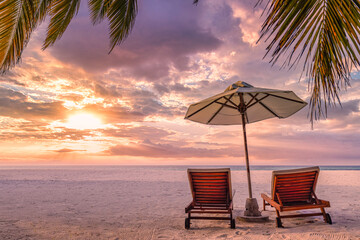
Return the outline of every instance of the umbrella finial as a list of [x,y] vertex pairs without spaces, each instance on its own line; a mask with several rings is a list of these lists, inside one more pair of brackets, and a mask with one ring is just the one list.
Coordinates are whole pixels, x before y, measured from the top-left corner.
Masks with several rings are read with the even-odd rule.
[[244,88],[248,88],[253,87],[253,86],[245,82],[241,81],[238,81],[234,83],[233,84],[226,88],[225,92],[228,91],[239,88],[239,87]]

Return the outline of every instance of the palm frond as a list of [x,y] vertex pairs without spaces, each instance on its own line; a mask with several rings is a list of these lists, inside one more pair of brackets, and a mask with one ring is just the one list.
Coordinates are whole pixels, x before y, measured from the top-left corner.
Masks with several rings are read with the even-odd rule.
[[14,65],[19,61],[21,54],[29,39],[32,32],[36,26],[37,20],[36,22],[35,15],[38,7],[39,1],[25,0],[5,0],[0,2],[0,71],[4,72]]
[[339,95],[339,91],[350,85],[351,73],[352,69],[359,66],[360,24],[360,4],[358,0],[268,0],[267,6],[263,12],[268,15],[262,26],[260,39],[267,37],[265,41],[271,39],[267,49],[267,54],[271,54],[271,63],[275,64],[282,56],[286,55],[285,64],[292,67],[303,61],[304,65],[303,70],[309,78],[309,88],[312,92],[310,102],[310,120],[312,122],[327,114],[327,107],[340,102]]
[[91,19],[93,24],[99,23],[100,22],[105,18],[108,11],[113,1],[114,0],[89,0],[88,3],[89,8],[90,12],[90,19]]
[[39,4],[36,12],[35,19],[40,22],[44,21],[46,16],[47,16],[48,12],[49,9],[51,4],[54,0],[41,0]]
[[72,19],[78,12],[80,4],[80,0],[53,0],[50,5],[50,13],[51,17],[47,32],[47,35],[43,45],[43,50],[50,46],[54,44],[57,40],[61,38],[62,34],[64,33]]
[[107,17],[109,21],[110,35],[110,53],[114,47],[122,42],[130,33],[134,25],[137,12],[137,0],[113,0],[107,12]]

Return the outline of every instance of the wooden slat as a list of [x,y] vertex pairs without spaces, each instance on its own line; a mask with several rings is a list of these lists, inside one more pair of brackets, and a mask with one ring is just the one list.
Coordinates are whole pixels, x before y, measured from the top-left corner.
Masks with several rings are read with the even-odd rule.
[[311,191],[287,191],[281,192],[277,191],[277,195],[278,194],[281,196],[296,195],[311,195]]
[[211,199],[215,198],[220,199],[227,199],[227,196],[215,195],[196,195],[196,199],[203,198],[207,198]]
[[314,171],[314,172],[297,173],[294,173],[279,175],[274,176],[277,178],[295,177],[302,176],[309,176],[316,175],[317,172]]
[[289,215],[282,215],[281,218],[288,218],[303,217],[316,216],[320,216],[324,214],[320,213],[305,213],[307,214],[303,214]]
[[193,176],[192,178],[193,180],[206,179],[212,179],[217,180],[215,179],[223,180],[221,179],[227,180],[227,176],[208,176],[210,177],[203,176],[199,177],[201,176]]
[[221,194],[225,194],[227,193],[227,189],[223,188],[210,188],[202,189],[204,188],[200,188],[195,192],[200,193],[212,193],[217,194],[215,193]]
[[307,198],[300,197],[296,198],[281,198],[284,206],[285,205],[288,203],[293,202],[305,202],[309,199]]
[[311,176],[305,176],[289,177],[281,177],[279,178],[278,176],[277,180],[282,181],[291,181],[308,179],[315,179],[315,175]]
[[206,172],[202,173],[199,172],[195,173],[191,173],[192,176],[195,177],[193,176],[202,177],[206,177],[221,176],[226,176],[227,178],[227,173],[210,173],[208,172],[204,173]]
[[228,202],[227,199],[223,199],[209,198],[196,198],[195,201],[198,202],[213,202],[226,204]]
[[227,196],[226,191],[215,191],[217,192],[211,191],[196,191],[196,193],[195,191],[196,195],[209,195],[213,196],[215,195],[222,196],[226,197]]
[[196,217],[191,216],[190,219],[202,219],[206,220],[204,219],[219,220],[231,220],[231,218],[229,217],[206,217],[194,216]]
[[316,208],[327,207],[327,205],[323,204],[316,204],[310,205],[310,204],[308,205],[303,205],[289,206],[285,206],[283,207],[283,211],[291,211],[305,209],[311,209]]
[[200,210],[200,209],[205,210],[226,210],[228,209],[226,205],[221,205],[223,206],[204,206],[206,207],[202,206],[201,207],[199,206],[193,207],[193,209]]
[[227,204],[221,203],[222,204],[214,203],[207,203],[201,204],[195,203],[194,208],[198,207],[203,208],[223,208],[227,207]]
[[227,182],[227,179],[215,179],[207,178],[204,178],[200,179],[193,179],[193,182],[196,182],[194,183],[199,182]]
[[278,188],[277,192],[280,194],[295,193],[307,193],[311,194],[311,189],[305,189],[299,188],[301,189],[283,189],[279,190]]
[[214,198],[219,199],[227,199],[227,198],[226,196],[216,195],[196,195],[196,199],[216,199]]
[[197,210],[192,210],[189,212],[194,213],[199,213],[204,214],[202,213],[217,214],[222,214],[230,212],[227,210],[216,210],[212,211],[210,210],[206,210],[206,213],[205,211]]
[[280,184],[276,186],[276,189],[283,188],[298,187],[308,188],[312,188],[313,186],[313,184],[311,183],[299,183],[297,184]]
[[201,186],[194,186],[194,190],[196,191],[201,190],[205,190],[209,189],[225,191],[228,189],[226,186],[212,186],[208,185],[203,186],[199,185]]
[[314,179],[297,179],[295,180],[279,180],[278,179],[277,184],[285,184],[283,183],[287,184],[300,183],[307,183],[305,182],[313,183],[314,181]]
[[308,197],[312,195],[310,193],[302,192],[304,193],[294,192],[288,192],[286,193],[276,193],[279,194],[281,198],[285,197],[300,196],[306,196]]
[[214,203],[220,204],[224,204],[224,201],[212,200],[199,200],[201,201],[196,200],[197,203],[211,203],[216,204]]
[[192,183],[196,186],[209,186],[207,185],[214,186],[227,186],[227,182],[215,182],[205,181],[207,182],[203,181],[205,182],[194,182]]
[[294,201],[296,199],[303,199],[305,201],[310,201],[311,198],[308,196],[302,195],[304,196],[297,196],[293,195],[295,196],[280,196],[280,198],[282,201],[283,202]]

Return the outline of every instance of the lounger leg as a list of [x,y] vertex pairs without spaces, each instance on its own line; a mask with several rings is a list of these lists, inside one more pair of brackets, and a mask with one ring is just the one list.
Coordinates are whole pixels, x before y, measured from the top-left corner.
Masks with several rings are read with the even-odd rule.
[[324,221],[329,224],[332,224],[332,221],[330,215],[327,213],[326,213],[324,208],[321,208],[321,211],[323,215]]
[[320,208],[323,215],[323,218],[326,223],[327,221],[326,213],[324,208]]
[[232,215],[232,211],[230,211],[230,227],[232,224],[232,218],[233,220]]
[[232,212],[231,210],[230,212],[230,223],[231,229],[235,229],[236,227],[235,223],[235,219],[233,219]]
[[189,211],[188,216],[189,217],[185,219],[185,229],[189,229],[190,227],[190,219],[191,215]]
[[266,203],[264,199],[263,200],[263,211],[266,211]]
[[283,227],[281,220],[280,212],[277,210],[276,211],[276,216],[277,214],[276,223],[276,227],[280,228],[284,228]]

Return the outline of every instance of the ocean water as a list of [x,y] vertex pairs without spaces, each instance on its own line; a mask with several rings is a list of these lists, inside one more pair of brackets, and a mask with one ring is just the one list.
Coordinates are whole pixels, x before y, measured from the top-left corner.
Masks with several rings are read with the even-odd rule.
[[[159,165],[141,165],[133,166],[115,165],[113,166],[105,165],[24,165],[10,166],[0,165],[0,184],[9,181],[95,181],[160,181],[187,182],[187,176],[186,170],[189,168],[217,168],[230,167],[234,176],[242,176],[244,179],[238,181],[246,181],[246,167],[241,165],[225,166],[214,165],[210,166],[202,165],[173,165],[169,166]],[[255,165],[250,167],[253,176],[258,172],[266,172],[270,177],[262,179],[270,179],[271,171],[276,170],[300,168],[305,166],[283,166]],[[338,171],[342,170],[349,171],[360,171],[360,166],[320,166],[321,171]]]
[[[17,169],[32,170],[36,169],[43,170],[47,169],[49,170],[53,169],[72,170],[83,170],[87,169],[90,170],[101,169],[105,170],[114,169],[128,169],[130,170],[139,169],[143,170],[148,169],[154,170],[158,169],[159,170],[182,171],[186,170],[189,168],[229,168],[234,171],[245,171],[247,166],[241,165],[0,165],[0,170],[11,169]],[[311,167],[315,165],[251,165],[250,168],[252,170],[272,170],[294,169],[298,168]],[[323,165],[318,167],[322,170],[360,170],[360,165]]]

